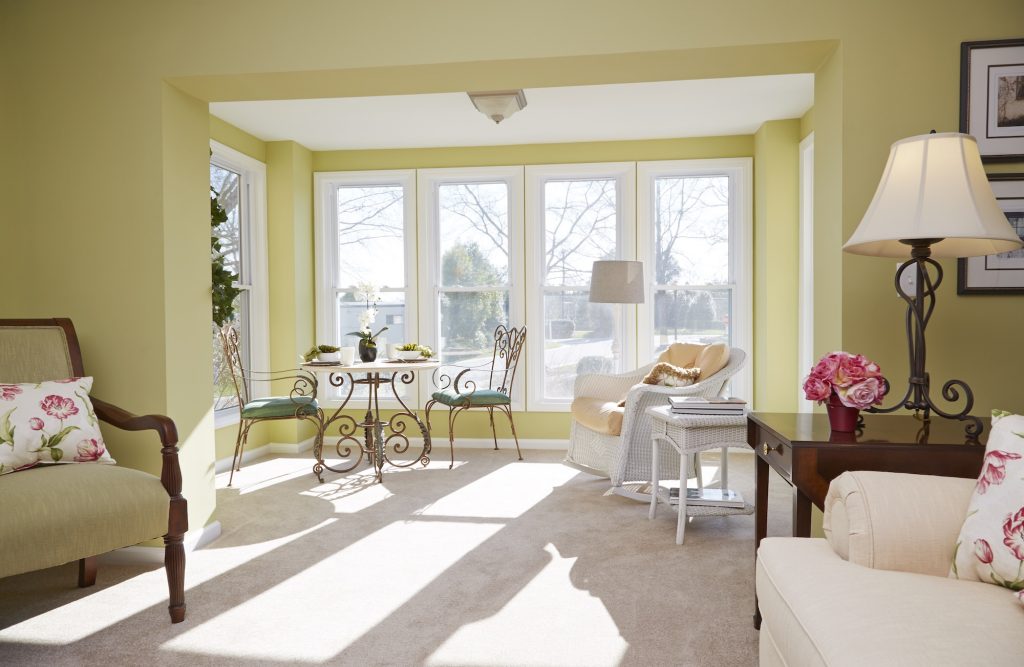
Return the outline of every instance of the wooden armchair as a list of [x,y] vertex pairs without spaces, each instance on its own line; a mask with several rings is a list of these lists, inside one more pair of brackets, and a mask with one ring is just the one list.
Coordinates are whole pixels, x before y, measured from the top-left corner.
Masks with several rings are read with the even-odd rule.
[[[165,547],[165,566],[169,589],[169,613],[173,624],[185,619],[184,582],[185,557],[183,539],[188,528],[187,503],[181,494],[182,478],[178,460],[176,424],[168,417],[160,415],[138,416],[91,396],[96,418],[116,428],[131,431],[154,430],[161,442],[162,468],[160,479],[143,472],[114,465],[86,464],[46,465],[0,476],[0,540],[6,545],[0,554],[0,578],[79,560],[78,586],[87,587],[96,583],[98,554],[163,536]],[[79,343],[71,319],[0,319],[0,383],[28,383],[85,376]]]

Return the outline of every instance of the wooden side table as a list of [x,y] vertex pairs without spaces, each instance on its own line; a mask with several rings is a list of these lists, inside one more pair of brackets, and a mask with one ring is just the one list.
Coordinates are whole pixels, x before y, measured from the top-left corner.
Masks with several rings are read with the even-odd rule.
[[[768,470],[775,470],[793,489],[793,537],[810,537],[811,504],[823,510],[829,483],[843,472],[850,470],[869,470],[970,478],[979,474],[984,453],[984,439],[990,428],[989,420],[983,420],[985,429],[981,442],[967,440],[962,422],[935,417],[929,422],[923,422],[910,415],[882,415],[864,414],[864,427],[855,433],[832,433],[826,414],[792,413],[749,413],[747,420],[747,442],[756,452],[755,533],[755,553],[767,529]],[[760,627],[760,614],[755,605],[754,625]]]
[[[669,406],[659,406],[646,410],[652,421],[652,449],[650,519],[655,518],[658,502],[663,502],[671,507],[671,497],[669,491],[660,487],[659,466],[659,451],[662,443],[673,448],[680,454],[679,504],[675,507],[678,515],[676,537],[676,544],[682,544],[687,516],[722,516],[753,513],[754,508],[728,489],[728,470],[727,449],[731,446],[741,447],[745,445],[746,420],[745,416],[691,415],[674,414]],[[742,504],[738,507],[719,505],[687,504],[687,466],[684,462],[692,455],[711,449],[722,449],[720,489],[704,489],[698,472],[698,488],[702,496],[706,498],[713,494],[717,498],[733,496]]]

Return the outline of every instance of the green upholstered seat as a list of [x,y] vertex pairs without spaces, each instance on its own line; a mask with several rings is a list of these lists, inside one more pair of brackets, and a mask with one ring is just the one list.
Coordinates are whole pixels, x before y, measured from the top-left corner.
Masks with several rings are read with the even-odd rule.
[[169,496],[158,478],[145,472],[118,466],[94,463],[39,466],[0,477],[0,539],[4,545],[0,552],[0,577],[51,567],[163,536],[168,532]]
[[270,397],[253,400],[246,404],[241,412],[241,416],[246,419],[277,418],[294,417],[298,414],[303,415],[315,415],[318,408],[316,399],[309,396],[297,396],[293,398],[287,397]]
[[467,400],[471,406],[487,406],[506,405],[510,404],[510,397],[498,391],[490,389],[479,389],[473,392],[460,393],[450,389],[432,393],[432,398],[436,401],[449,406],[456,406],[465,405]]

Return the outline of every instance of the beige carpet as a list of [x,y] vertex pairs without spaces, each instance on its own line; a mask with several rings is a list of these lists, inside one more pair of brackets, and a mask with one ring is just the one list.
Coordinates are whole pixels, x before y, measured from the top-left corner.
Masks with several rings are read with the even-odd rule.
[[[691,519],[683,547],[674,545],[675,514],[663,509],[657,520],[648,522],[646,505],[604,494],[608,482],[562,466],[560,452],[526,451],[526,461],[516,463],[513,451],[457,451],[457,467],[449,472],[445,455],[426,469],[387,471],[383,485],[372,484],[364,468],[346,477],[328,474],[322,486],[311,476],[309,458],[272,457],[249,464],[236,479],[236,489],[218,489],[218,515],[225,531],[217,541],[188,557],[187,578],[188,618],[180,625],[168,623],[164,571],[153,566],[102,566],[95,589],[76,589],[74,564],[0,580],[0,664],[174,664],[509,665],[755,665],[757,634],[752,627],[753,516]],[[789,507],[785,484],[773,481],[770,534],[784,534],[789,528]],[[752,455],[738,452],[731,457],[730,485],[752,500]],[[705,478],[714,477],[717,465],[713,454],[705,458]]]

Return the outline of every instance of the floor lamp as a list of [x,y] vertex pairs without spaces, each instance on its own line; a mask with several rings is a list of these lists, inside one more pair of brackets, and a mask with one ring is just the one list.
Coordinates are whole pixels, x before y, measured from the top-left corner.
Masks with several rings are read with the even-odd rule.
[[[939,408],[930,394],[930,379],[926,367],[925,330],[935,307],[936,292],[943,278],[942,266],[933,259],[990,255],[1017,249],[1023,246],[995,199],[982,164],[976,141],[970,134],[934,133],[901,139],[894,143],[876,193],[861,222],[843,248],[845,252],[882,257],[910,258],[899,267],[895,280],[896,291],[907,304],[905,323],[910,367],[908,386],[901,400],[891,407],[869,408],[871,412],[890,413],[902,408],[912,410],[927,422],[933,412],[941,417],[965,421],[967,436],[977,437],[983,429],[980,419],[970,414],[974,401],[973,393],[965,381],[951,379],[941,387],[943,401],[954,404],[963,399],[963,408]],[[906,270],[913,270],[914,290],[908,294],[900,280]]]
[[[589,299],[590,303],[627,304],[637,304],[644,303],[644,278],[643,263],[639,261],[615,260],[602,260],[593,262]],[[620,336],[620,309],[614,306],[614,329],[612,343],[613,364],[616,371],[621,371],[618,364],[621,351]]]

